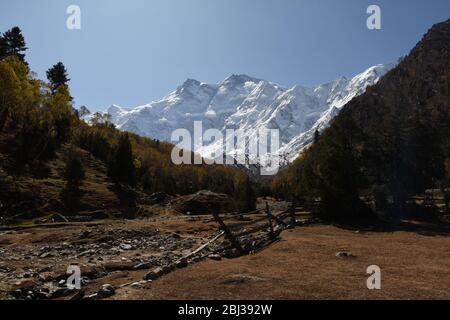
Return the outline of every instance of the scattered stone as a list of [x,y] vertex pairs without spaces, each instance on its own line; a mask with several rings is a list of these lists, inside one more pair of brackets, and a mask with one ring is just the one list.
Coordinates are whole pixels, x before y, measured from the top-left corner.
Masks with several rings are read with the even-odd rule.
[[130,285],[131,287],[131,288],[135,289],[139,289],[143,287],[143,285],[144,285],[150,281],[142,280],[144,281],[135,282]]
[[217,254],[212,254],[208,256],[209,259],[217,261],[219,261],[223,258],[219,255]]
[[41,254],[40,257],[41,258],[48,258],[53,256],[54,255],[50,252],[45,252]]
[[45,266],[47,267],[44,267],[38,270],[38,273],[44,273],[49,272],[51,271],[51,267],[49,266]]
[[112,285],[108,284],[104,284],[98,293],[99,297],[104,298],[110,297],[111,296],[115,294],[115,289]]
[[126,251],[131,250],[133,249],[132,245],[128,244],[121,244],[120,247],[121,249]]
[[355,256],[351,253],[353,252],[347,251],[341,251],[336,253],[336,257],[341,258],[355,258]]
[[183,258],[179,260],[175,263],[175,267],[178,268],[184,268],[188,266],[188,262],[186,258]]
[[0,267],[0,272],[2,273],[6,273],[10,271],[7,267],[1,266]]
[[18,289],[16,290],[15,290],[12,292],[11,293],[14,297],[19,298],[22,296],[22,290]]
[[80,257],[81,257],[94,254],[96,252],[93,250],[89,250],[82,252],[77,256]]
[[38,277],[40,281],[44,282],[48,282],[52,281],[55,277],[55,275],[53,273],[49,272],[42,272],[44,273],[40,273]]
[[144,280],[155,280],[164,275],[162,268],[157,268],[152,271],[148,273],[144,276]]

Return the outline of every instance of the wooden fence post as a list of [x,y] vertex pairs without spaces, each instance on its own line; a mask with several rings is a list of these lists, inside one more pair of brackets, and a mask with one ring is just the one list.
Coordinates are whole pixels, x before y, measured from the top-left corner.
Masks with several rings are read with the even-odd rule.
[[295,227],[296,225],[295,208],[296,208],[294,200],[291,205],[290,211],[291,223],[292,227]]
[[274,231],[272,223],[272,216],[270,212],[270,208],[269,207],[268,202],[266,202],[266,213],[268,218],[270,231],[270,237],[273,238],[274,238]]
[[240,254],[242,254],[244,251],[241,246],[239,242],[234,236],[231,231],[226,225],[220,217],[219,214],[218,214],[213,211],[212,210],[212,214],[215,220],[220,226],[221,228],[224,232],[227,239],[230,240],[231,244],[237,249]]

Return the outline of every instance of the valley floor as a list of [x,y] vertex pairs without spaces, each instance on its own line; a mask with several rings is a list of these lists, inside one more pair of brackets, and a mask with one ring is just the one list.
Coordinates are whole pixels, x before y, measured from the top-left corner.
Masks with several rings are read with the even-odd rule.
[[[216,224],[209,218],[192,219],[178,216],[159,219],[145,219],[133,221],[101,221],[93,223],[70,223],[0,231],[0,299],[9,299],[16,290],[35,290],[36,286],[53,286],[66,277],[65,273],[68,264],[75,263],[81,265],[82,275],[88,277],[83,285],[86,296],[95,293],[105,284],[110,284],[117,288],[111,299],[450,299],[450,234],[442,231],[417,232],[419,231],[369,232],[342,229],[334,226],[312,225],[284,231],[279,240],[258,253],[233,259],[214,260],[207,258],[176,270],[152,282],[141,282],[144,276],[153,266],[136,270],[136,266],[145,261],[151,261],[154,266],[172,262],[209,240],[218,232]],[[369,265],[378,265],[381,269],[381,290],[368,290],[366,286],[367,277],[366,270]],[[337,257],[336,252],[351,251],[353,257]]]
[[[282,235],[281,240],[260,253],[231,260],[215,261],[209,260],[175,272],[151,284],[144,290],[125,289],[118,292],[114,299],[302,299],[450,299],[450,237],[445,235],[422,235],[410,232],[376,233],[364,233],[344,230],[331,226],[318,225],[286,231]],[[366,268],[371,265],[377,265],[381,268],[382,282],[381,290],[368,290],[366,284],[367,279]],[[351,258],[337,258],[336,252],[349,249],[355,257]]]

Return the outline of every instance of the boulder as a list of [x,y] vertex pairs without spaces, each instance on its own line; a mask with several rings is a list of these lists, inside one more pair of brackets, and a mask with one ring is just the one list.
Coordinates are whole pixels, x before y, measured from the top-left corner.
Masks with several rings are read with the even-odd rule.
[[220,194],[209,191],[200,191],[196,193],[191,195],[178,197],[177,199],[172,202],[172,207],[177,211],[183,214],[195,215],[199,215],[210,214],[213,212],[218,213],[227,213],[236,211],[236,209],[233,201],[228,195],[224,194]]
[[212,260],[219,261],[222,259],[220,255],[216,254],[212,254],[207,257]]
[[110,284],[104,284],[100,290],[99,289],[98,296],[102,298],[106,298],[111,296],[115,294],[115,288]]
[[144,276],[144,280],[155,280],[164,275],[162,268],[157,268],[152,271],[148,273]]

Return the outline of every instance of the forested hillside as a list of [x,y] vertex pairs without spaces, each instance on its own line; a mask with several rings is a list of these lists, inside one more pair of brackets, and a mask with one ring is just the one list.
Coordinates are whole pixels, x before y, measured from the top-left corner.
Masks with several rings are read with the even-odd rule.
[[316,134],[314,145],[305,152],[288,170],[282,172],[273,182],[273,188],[278,195],[299,201],[312,200],[320,200],[321,204],[320,213],[329,218],[348,218],[367,216],[372,212],[382,213],[391,217],[401,217],[417,211],[417,202],[410,201],[412,196],[426,194],[427,190],[435,189],[445,201],[448,213],[450,171],[450,19],[432,27],[407,57],[403,58],[399,65],[382,78],[376,85],[368,88],[366,93],[352,100],[332,122],[331,126],[322,135]]
[[174,165],[171,160],[172,145],[132,134],[120,132],[107,119],[98,113],[90,125],[79,119],[88,109],[75,110],[69,87],[69,75],[63,63],[59,62],[47,71],[48,81],[38,80],[26,62],[26,43],[19,28],[15,27],[1,34],[0,44],[0,215],[5,221],[12,217],[23,217],[32,218],[55,212],[75,215],[78,211],[111,208],[132,217],[139,199],[155,192],[163,192],[171,195],[188,194],[204,189],[227,194],[235,198],[238,207],[248,207],[247,201],[254,202],[254,197],[247,197],[248,187],[247,177],[240,171],[223,166],[199,166]]

